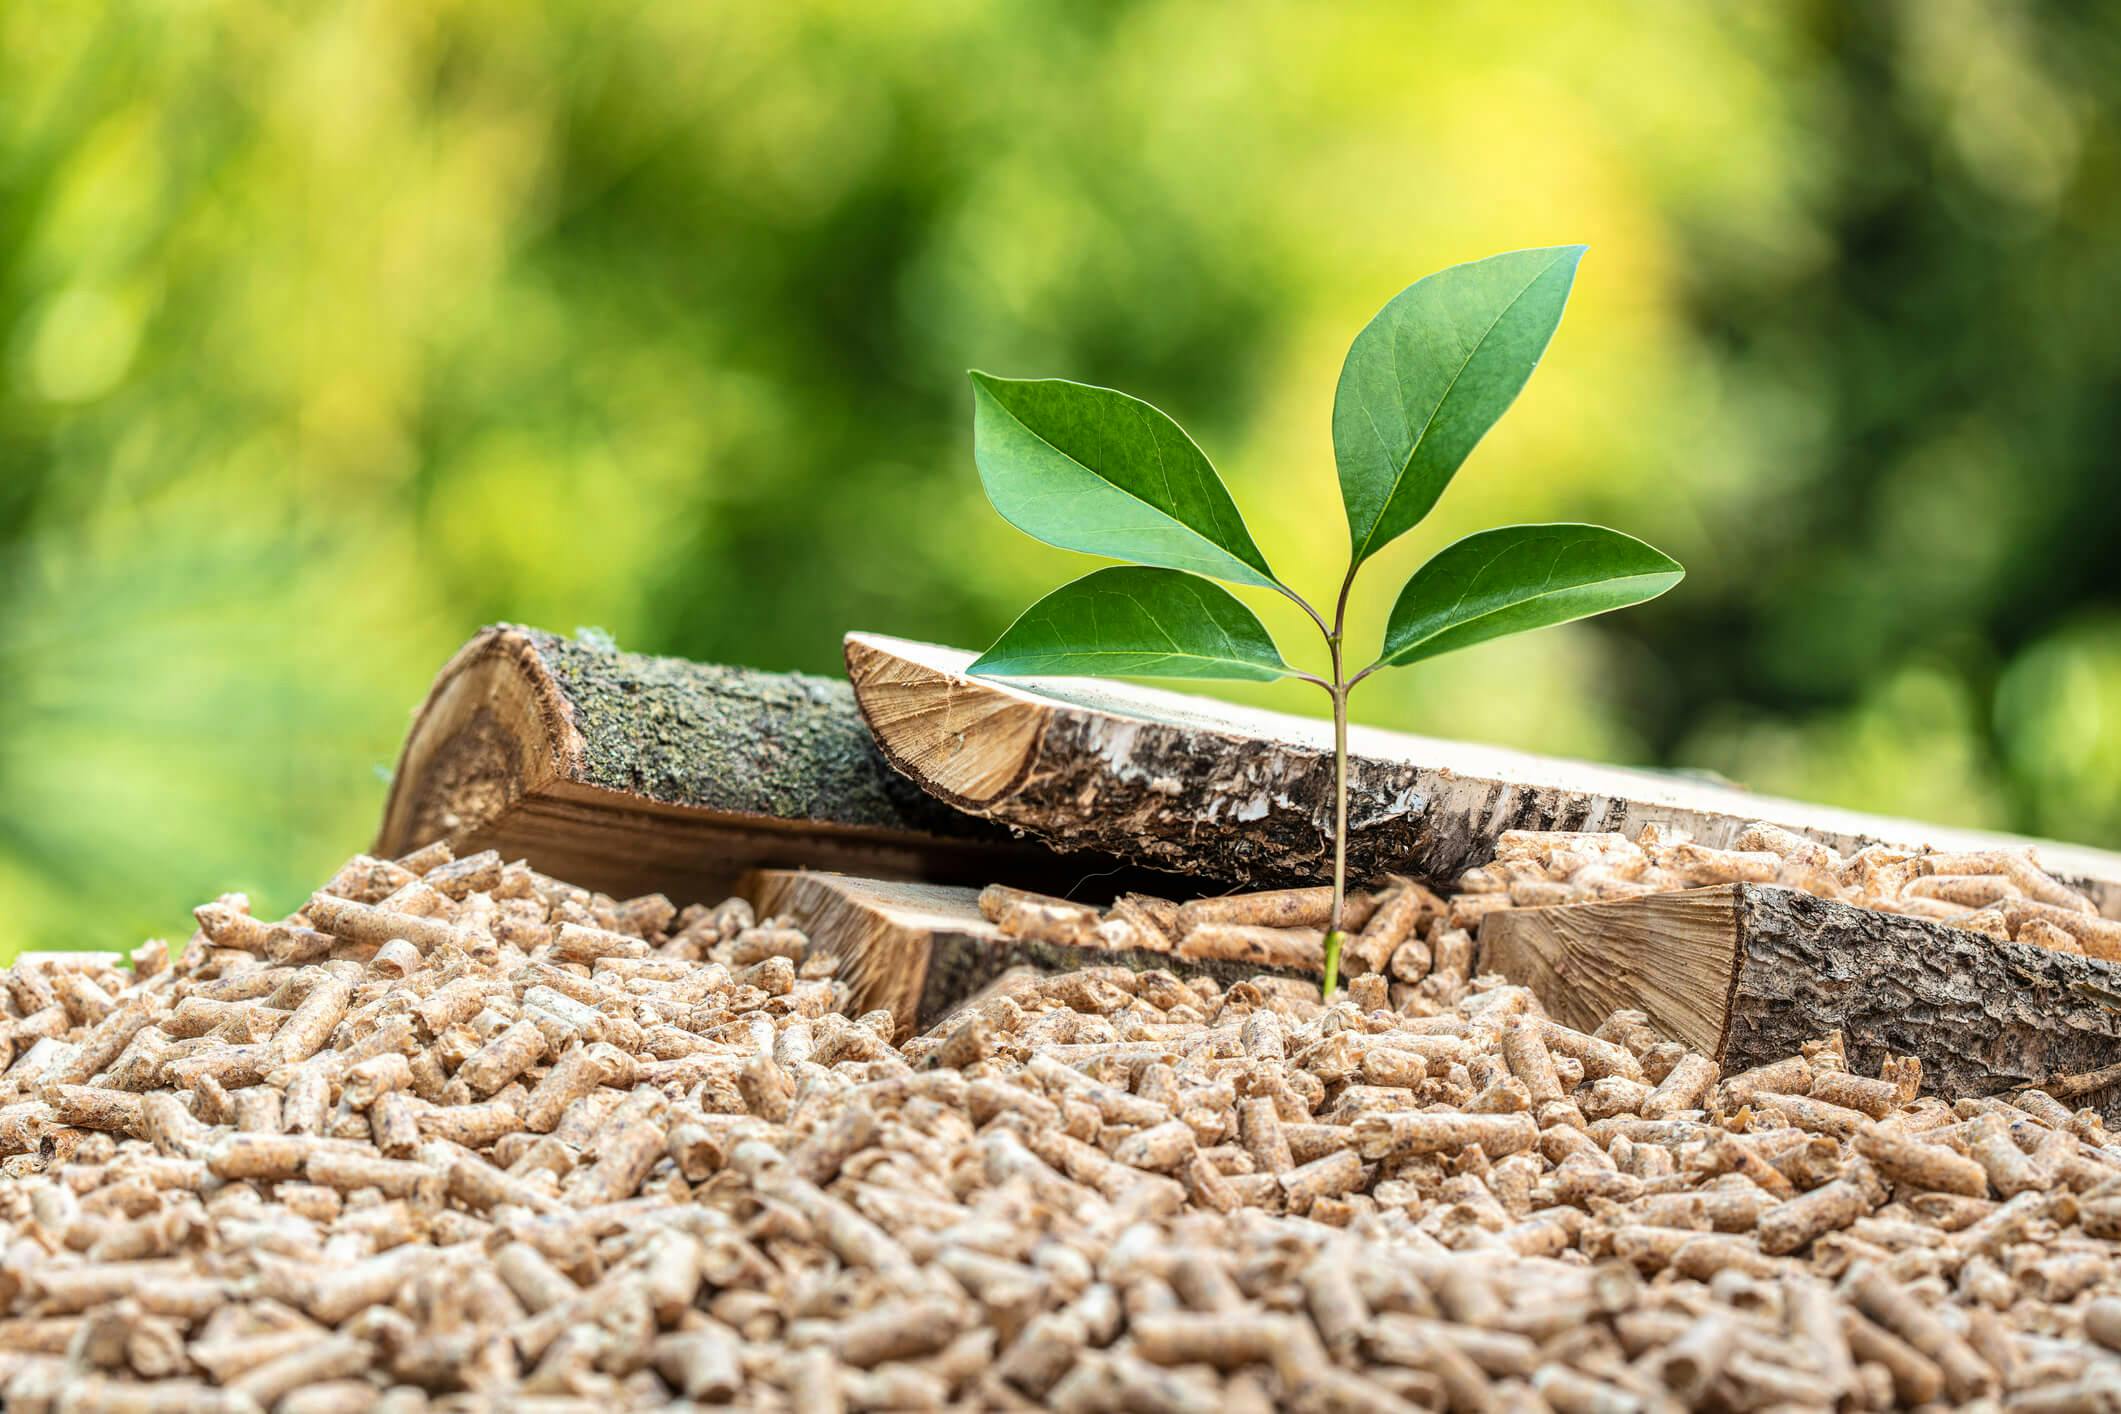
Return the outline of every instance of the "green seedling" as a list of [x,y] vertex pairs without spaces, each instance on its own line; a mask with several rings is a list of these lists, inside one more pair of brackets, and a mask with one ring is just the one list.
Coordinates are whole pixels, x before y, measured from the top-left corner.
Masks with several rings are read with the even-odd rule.
[[[1443,270],[1403,290],[1357,335],[1342,368],[1333,410],[1333,445],[1351,545],[1350,561],[1329,619],[1269,567],[1220,477],[1201,450],[1173,420],[1150,404],[1113,390],[1061,380],[1008,380],[974,371],[975,456],[986,493],[1004,519],[1049,544],[1133,563],[1098,570],[1047,595],[1022,615],[968,671],[993,676],[1081,675],[1246,680],[1303,679],[1329,694],[1334,728],[1333,901],[1326,939],[1322,993],[1336,987],[1346,883],[1348,697],[1356,685],[1380,669],[1410,665],[1449,651],[1643,602],[1677,585],[1685,572],[1676,561],[1631,536],[1585,523],[1516,525],[1480,532],[1445,547],[1412,575],[1393,605],[1378,660],[1349,675],[1344,630],[1349,595],[1361,566],[1429,513],[1476,444],[1514,400],[1541,358],[1559,322],[1583,248],[1570,246],[1512,252]],[[1324,676],[1290,666],[1257,616],[1217,580],[1279,592],[1302,608],[1324,637],[1330,669]]]

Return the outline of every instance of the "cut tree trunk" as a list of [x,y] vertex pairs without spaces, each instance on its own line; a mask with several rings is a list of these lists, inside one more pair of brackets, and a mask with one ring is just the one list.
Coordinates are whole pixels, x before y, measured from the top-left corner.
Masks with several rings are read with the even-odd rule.
[[[889,763],[950,804],[1041,838],[1061,850],[1087,849],[1231,884],[1277,885],[1319,882],[1330,870],[1333,767],[1330,724],[1131,685],[1081,679],[1043,679],[1037,688],[963,674],[972,654],[859,632],[845,639],[846,658],[857,701]],[[1356,881],[1401,871],[1443,884],[1492,857],[1495,839],[1506,830],[1637,830],[1650,823],[1686,830],[1706,844],[1728,848],[1748,821],[1767,820],[1846,851],[1874,842],[1955,850],[2036,845],[2043,867],[2089,894],[2109,916],[2121,915],[2121,855],[2075,846],[1954,830],[1777,799],[1690,777],[1547,758],[1507,750],[1354,727],[1349,740],[1349,869]]]
[[805,932],[814,950],[842,959],[838,977],[853,988],[852,1013],[888,1007],[898,1021],[902,1038],[930,1026],[1006,972],[1023,967],[1047,974],[1093,966],[1122,966],[1138,971],[1164,969],[1181,976],[1208,976],[1225,986],[1264,974],[1297,978],[1315,986],[1316,974],[1211,960],[1183,960],[1161,951],[1086,948],[1023,940],[1005,934],[980,914],[976,888],[882,880],[816,871],[760,870],[740,885],[760,916],[776,915]]
[[1854,1069],[1873,1075],[1888,1052],[1919,1057],[1927,1087],[1951,1099],[2050,1084],[2112,1114],[2121,1100],[2121,1072],[2096,1089],[2072,1091],[2068,1080],[2121,1062],[2121,968],[2096,960],[1993,939],[1921,919],[1854,907],[1783,887],[1731,884],[1630,900],[1489,913],[1480,932],[1480,967],[1531,988],[1557,1021],[1590,1030],[1617,1008],[1638,1008],[1660,1030],[1735,1071],[1791,1055],[1802,1043],[1840,1029]]
[[440,838],[462,851],[492,847],[554,875],[621,895],[660,890],[682,900],[725,897],[745,869],[764,864],[809,865],[973,881],[1023,874],[1045,854],[1010,841],[1001,829],[943,807],[883,764],[845,683],[604,650],[532,629],[503,625],[481,631],[444,667],[419,711],[397,765],[377,849],[394,856]]

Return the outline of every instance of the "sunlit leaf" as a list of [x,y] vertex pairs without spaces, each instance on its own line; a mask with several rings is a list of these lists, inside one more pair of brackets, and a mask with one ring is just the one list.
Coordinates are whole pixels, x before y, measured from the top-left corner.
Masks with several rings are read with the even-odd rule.
[[1512,252],[1446,269],[1413,284],[1390,301],[1356,337],[1342,370],[1333,413],[1333,441],[1354,559],[1359,564],[1426,516],[1473,448],[1513,401],[1539,361],[1560,319],[1584,247],[1568,246]]
[[1379,666],[1400,666],[1527,630],[1555,625],[1643,602],[1672,589],[1685,575],[1680,564],[1640,540],[1600,526],[1577,524],[1508,526],[1468,536],[1439,552],[1413,575],[1392,607]]
[[1026,611],[967,671],[994,676],[1092,675],[1224,679],[1265,681],[1292,674],[1260,620],[1228,591],[1200,577],[1166,569],[1125,566],[1104,569],[1055,590]]
[[1176,423],[1150,404],[1116,391],[1062,380],[1006,380],[975,372],[975,458],[988,497],[1006,520],[1041,540],[1065,548],[1249,584],[1272,585],[1275,580],[1224,485],[1205,456]]

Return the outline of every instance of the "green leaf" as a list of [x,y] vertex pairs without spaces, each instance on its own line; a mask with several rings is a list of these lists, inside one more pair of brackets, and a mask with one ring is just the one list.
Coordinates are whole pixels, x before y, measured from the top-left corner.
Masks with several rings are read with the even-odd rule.
[[1333,415],[1333,440],[1355,565],[1425,518],[1475,445],[1510,405],[1536,366],[1557,326],[1584,246],[1568,246],[1512,252],[1446,269],[1413,284],[1389,302],[1355,339],[1340,376]]
[[995,676],[1087,675],[1227,679],[1265,681],[1292,674],[1267,631],[1252,611],[1226,590],[1202,578],[1172,570],[1128,566],[1106,568],[1057,589],[1028,609],[967,672]]
[[1383,654],[1377,666],[1400,666],[1522,631],[1555,625],[1647,601],[1669,590],[1684,577],[1683,566],[1644,542],[1604,527],[1579,524],[1515,525],[1471,535],[1443,549],[1414,574],[1397,599],[1388,621]]
[[1030,535],[1064,548],[1268,587],[1277,583],[1223,483],[1201,450],[1174,421],[1150,404],[1116,391],[1062,380],[1005,380],[975,371],[975,457],[988,498],[1003,517]]

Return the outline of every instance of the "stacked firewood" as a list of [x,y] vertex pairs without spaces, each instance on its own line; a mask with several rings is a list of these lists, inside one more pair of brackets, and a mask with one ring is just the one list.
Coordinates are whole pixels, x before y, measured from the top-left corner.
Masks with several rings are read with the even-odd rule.
[[889,1015],[846,1016],[831,962],[741,902],[677,911],[659,897],[615,902],[485,856],[355,861],[295,917],[267,923],[234,896],[206,906],[182,955],[40,955],[4,974],[7,1057],[0,1098],[0,1390],[10,1411],[616,1410],[686,1401],[794,1409],[1551,1410],[1863,1408],[2005,1401],[2022,1410],[2109,1407],[2121,1391],[2121,1149],[2098,1120],[2038,1092],[1951,1105],[1921,1097],[1913,1063],[1853,1075],[1836,1037],[1732,1079],[1624,1012],[1591,1034],[1553,1023],[1525,990],[1479,978],[1390,1004],[1389,972],[1362,975],[1328,1007],[1304,986],[1097,967],[996,988],[901,1047]]

